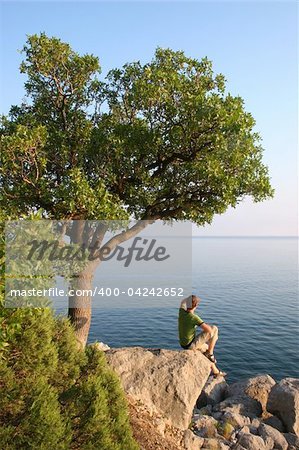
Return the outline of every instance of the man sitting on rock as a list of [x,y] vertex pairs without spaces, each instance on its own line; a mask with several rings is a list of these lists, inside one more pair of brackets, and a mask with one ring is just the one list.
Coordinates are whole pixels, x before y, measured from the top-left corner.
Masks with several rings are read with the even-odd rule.
[[[179,329],[179,338],[181,347],[190,350],[200,350],[211,362],[211,368],[214,375],[220,375],[224,376],[225,374],[216,367],[216,360],[214,354],[214,348],[218,338],[218,328],[215,326],[206,324],[199,316],[194,313],[200,301],[199,297],[192,295],[182,301],[180,306],[178,323]],[[198,325],[203,331],[196,336],[196,328]]]

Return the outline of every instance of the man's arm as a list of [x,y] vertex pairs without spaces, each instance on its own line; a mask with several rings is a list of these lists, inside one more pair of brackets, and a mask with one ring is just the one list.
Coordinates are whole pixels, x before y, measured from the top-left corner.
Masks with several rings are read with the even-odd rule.
[[203,331],[206,332],[211,333],[212,331],[212,330],[211,326],[205,323],[202,323],[200,326]]

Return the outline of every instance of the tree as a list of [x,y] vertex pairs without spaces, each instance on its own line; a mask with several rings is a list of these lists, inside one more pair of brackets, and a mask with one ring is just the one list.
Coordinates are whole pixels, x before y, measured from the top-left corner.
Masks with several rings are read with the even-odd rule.
[[[199,225],[210,224],[215,214],[223,214],[230,206],[234,207],[248,195],[256,201],[261,201],[273,195],[267,168],[262,161],[263,152],[259,136],[254,130],[255,122],[251,114],[245,111],[243,99],[225,92],[225,77],[213,73],[211,62],[205,58],[200,61],[185,56],[183,52],[158,48],[152,61],[146,64],[135,62],[109,72],[105,80],[100,81],[100,68],[98,59],[92,55],[80,56],[58,39],[41,34],[30,36],[23,50],[25,58],[20,71],[28,76],[25,85],[29,103],[12,107],[9,118],[3,118],[1,131],[2,165],[0,179],[2,194],[0,204],[7,209],[5,196],[10,199],[10,208],[27,213],[42,207],[46,218],[74,220],[69,233],[73,243],[81,243],[85,227],[84,219],[127,219],[131,216],[138,221],[134,227],[118,234],[109,244],[110,249],[137,233],[146,225],[158,219],[177,221],[190,220]],[[69,311],[78,339],[84,347],[88,335],[91,313],[91,298],[75,298]],[[76,282],[79,287],[90,287],[95,268],[99,261],[95,261],[78,275]],[[100,225],[97,240],[101,243],[107,230]]]

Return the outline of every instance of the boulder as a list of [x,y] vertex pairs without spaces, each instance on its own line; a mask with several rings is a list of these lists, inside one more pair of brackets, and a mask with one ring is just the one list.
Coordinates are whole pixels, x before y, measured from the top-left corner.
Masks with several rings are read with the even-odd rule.
[[252,425],[252,424],[250,425],[249,426],[249,431],[250,433],[255,435],[259,435],[258,431],[258,427]]
[[155,349],[147,349],[139,347],[133,347],[109,350],[105,352],[108,364],[114,369],[119,376],[125,392],[136,400],[146,404],[149,410],[160,414],[166,418],[170,424],[180,429],[187,429],[192,419],[192,414],[195,403],[201,392],[210,374],[210,361],[198,351],[178,351]]
[[276,383],[274,379],[270,375],[265,374],[259,375],[234,383],[228,387],[227,392],[227,397],[242,397],[246,396],[254,400],[258,401],[261,405],[262,411],[266,411],[266,406],[269,394],[271,390]]
[[249,417],[243,416],[237,413],[233,413],[229,411],[228,411],[223,414],[222,419],[224,422],[228,422],[229,423],[235,428],[241,428],[246,425],[250,425],[250,421],[251,422]]
[[219,411],[230,412],[234,414],[238,414],[252,418],[260,416],[265,410],[266,404],[270,390],[275,385],[275,381],[268,375],[259,375],[233,384],[227,387],[225,400],[218,404],[214,409]]
[[267,445],[266,444],[262,438],[262,437],[250,434],[251,433],[240,433],[238,437],[238,444],[245,448],[245,449],[252,450],[269,450],[274,447],[273,446],[274,442],[272,440],[272,445],[271,447]]
[[224,412],[220,411],[215,411],[217,412],[212,412],[212,416],[217,420],[218,420],[222,419]]
[[261,420],[258,418],[254,418],[253,420],[252,418],[251,425],[251,426],[257,429],[258,429],[259,425],[260,427]]
[[203,445],[202,450],[225,450],[228,448],[229,448],[226,441],[225,440],[223,441],[216,438],[206,438]]
[[195,408],[194,410],[193,417],[195,420],[199,418],[202,415],[212,415],[212,409],[211,405],[208,405],[199,409]]
[[288,432],[294,433],[299,437],[299,379],[291,378],[285,378],[273,387],[270,393],[267,404],[267,410],[273,414],[278,416],[284,424]]
[[189,429],[185,431],[183,441],[183,445],[186,450],[197,450],[201,449],[204,443],[204,438],[197,436]]
[[271,415],[271,416],[261,421],[267,425],[271,425],[270,426],[276,429],[282,433],[285,431],[285,428],[283,424],[279,418],[273,415]]
[[164,437],[165,435],[166,424],[164,420],[162,418],[158,417],[154,417],[151,422],[157,431]]
[[284,436],[288,443],[288,446],[289,444],[288,450],[298,450],[299,448],[299,439],[295,434],[291,433],[284,433]]
[[260,402],[259,402],[244,395],[244,396],[231,397],[226,399],[214,407],[214,411],[221,411],[224,413],[229,412],[233,414],[237,414],[251,418],[255,418],[256,416],[260,416],[262,412],[262,408]]
[[245,434],[249,434],[250,433],[250,429],[248,425],[243,426],[238,432],[239,437],[240,436],[245,433]]
[[223,443],[225,442],[220,442],[219,446],[219,450],[228,450],[230,449],[230,445],[228,444]]
[[196,430],[196,434],[203,437],[207,438],[211,438],[216,436],[217,434],[217,428],[218,422],[211,416],[206,416],[202,415],[198,419],[194,424],[194,429]]
[[207,405],[214,405],[224,400],[228,385],[223,377],[219,377],[215,378],[214,377],[210,377],[207,382],[202,391],[196,403],[197,407],[201,408]]
[[105,351],[110,350],[110,347],[106,344],[102,342],[96,342],[92,344],[91,345],[97,349],[97,350],[107,352]]
[[288,446],[288,443],[282,433],[281,433],[276,429],[270,426],[263,423],[259,426],[258,431],[259,435],[262,437],[265,442],[269,441],[269,439],[274,441],[274,448],[277,450],[287,450]]

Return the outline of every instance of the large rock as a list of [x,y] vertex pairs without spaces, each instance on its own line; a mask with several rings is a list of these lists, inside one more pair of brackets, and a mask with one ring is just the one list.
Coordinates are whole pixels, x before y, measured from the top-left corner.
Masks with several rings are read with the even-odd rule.
[[262,375],[258,375],[235,383],[229,386],[227,390],[227,397],[242,397],[246,396],[259,402],[261,405],[263,411],[266,411],[266,407],[269,394],[271,390],[276,383],[274,379],[270,376],[266,374]]
[[207,405],[214,405],[221,402],[224,398],[228,387],[228,385],[223,377],[210,377],[196,402],[197,407],[199,408],[203,407]]
[[267,445],[266,444],[262,438],[262,437],[258,436],[248,433],[240,433],[239,437],[238,438],[238,444],[245,448],[245,449],[252,450],[268,450],[273,447],[274,442],[272,440],[271,447]]
[[104,352],[111,349],[110,348],[107,344],[106,344],[102,342],[96,342],[92,344],[90,344],[98,350],[100,351],[104,351]]
[[276,429],[282,433],[285,432],[285,428],[283,424],[279,418],[273,415],[272,415],[263,420],[263,423],[267,424],[265,425],[269,425],[272,427]]
[[295,434],[291,433],[284,433],[284,436],[288,443],[288,450],[298,450],[299,448],[299,439]]
[[232,397],[226,399],[222,402],[217,405],[215,405],[214,410],[217,411],[221,411],[224,413],[239,414],[239,415],[248,417],[253,419],[257,416],[260,416],[262,412],[262,408],[259,402],[246,396],[238,396]]
[[270,393],[267,404],[267,410],[280,418],[286,427],[287,431],[295,434],[299,437],[299,379],[291,378],[285,378],[273,387]]
[[146,404],[149,409],[163,415],[171,425],[181,429],[187,429],[191,421],[193,409],[197,399],[210,374],[210,361],[198,351],[189,351],[155,350],[136,347],[109,350],[105,352],[107,361],[120,377],[124,390],[136,400]]
[[214,409],[219,411],[228,412],[235,414],[239,414],[251,418],[259,417],[265,410],[265,408],[269,393],[275,382],[269,375],[258,375],[258,376],[247,379],[228,386],[225,400],[215,407]]
[[274,444],[274,448],[278,450],[287,450],[288,446],[288,443],[282,433],[281,433],[276,429],[268,425],[262,423],[259,427],[258,430],[259,435],[260,435],[266,443],[269,439],[273,440]]
[[249,417],[243,416],[237,413],[233,413],[229,411],[226,411],[222,417],[223,422],[227,422],[234,426],[234,428],[242,428],[243,426],[250,425],[251,421]]
[[204,438],[197,436],[189,429],[185,431],[183,441],[183,445],[186,450],[197,450],[201,449],[204,443]]
[[212,416],[203,415],[197,419],[194,425],[195,431],[196,429],[196,434],[197,434],[202,437],[209,438],[215,437],[217,434],[217,424],[218,424],[217,420],[212,417]]

